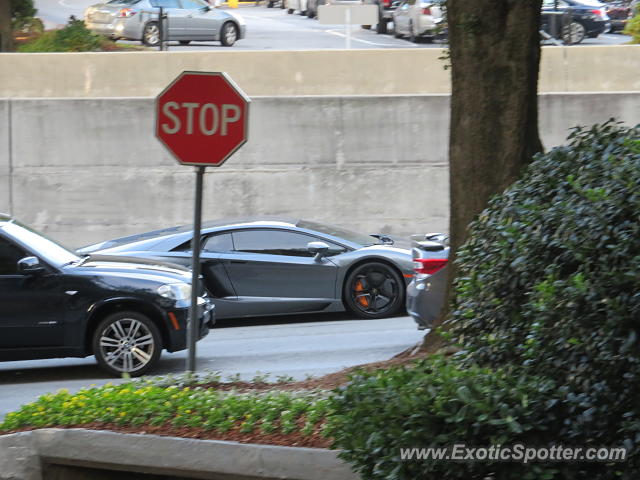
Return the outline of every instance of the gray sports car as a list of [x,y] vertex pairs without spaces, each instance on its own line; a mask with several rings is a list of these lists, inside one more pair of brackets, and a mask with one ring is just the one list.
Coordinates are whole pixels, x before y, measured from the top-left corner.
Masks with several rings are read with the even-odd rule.
[[[214,301],[217,318],[228,318],[313,312],[335,312],[347,309],[362,318],[380,318],[398,313],[404,307],[406,286],[414,275],[409,241],[403,244],[384,235],[364,235],[333,226],[301,220],[246,218],[204,223],[201,232],[201,266],[205,285]],[[181,226],[120,238],[81,248],[78,253],[113,254],[158,259],[188,266],[191,258],[192,226]]]
[[[146,46],[157,46],[161,39],[179,41],[183,46],[193,41],[219,41],[225,46],[232,46],[237,40],[245,37],[246,24],[240,16],[234,13],[210,7],[205,0],[111,0],[88,7],[85,12],[85,22],[88,29],[94,32],[115,39],[141,40]],[[163,8],[164,22],[159,22],[160,8]]]

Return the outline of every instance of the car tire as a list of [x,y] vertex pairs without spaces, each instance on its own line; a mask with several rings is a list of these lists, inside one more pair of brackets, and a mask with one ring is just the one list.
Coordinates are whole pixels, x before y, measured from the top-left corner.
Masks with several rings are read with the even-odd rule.
[[189,45],[192,42],[189,40],[180,40],[179,43],[180,45],[185,46]]
[[274,4],[274,2],[273,1],[269,1],[267,4],[267,8],[273,8]]
[[142,38],[142,42],[145,46],[154,47],[158,46],[160,42],[160,32],[158,22],[153,21],[146,24],[143,30]]
[[116,376],[127,374],[133,377],[142,375],[156,366],[161,354],[162,346],[161,336],[158,327],[147,316],[133,311],[123,311],[109,315],[100,322],[93,333],[92,344],[94,355],[101,368]]
[[238,30],[235,24],[231,22],[227,22],[223,24],[221,29],[220,38],[221,44],[224,46],[229,47],[234,45],[238,38]]
[[386,34],[388,31],[388,24],[386,20],[382,19],[380,19],[376,27],[376,32],[379,34]]
[[368,262],[359,265],[349,273],[343,287],[343,301],[346,308],[360,318],[369,319],[382,318],[396,314],[404,306],[405,286],[403,279],[395,269],[386,263],[378,262]]
[[294,9],[291,8],[290,7],[287,11],[288,14],[292,14],[294,13]]
[[584,26],[578,22],[574,21],[565,27],[564,26],[562,37],[564,43],[568,45],[578,44],[582,42],[586,35],[586,30]]
[[371,25],[361,25],[361,28],[364,29],[369,30],[371,29]]
[[309,19],[311,19],[315,18],[316,15],[315,14],[312,10],[308,9],[307,8],[306,15]]
[[403,35],[402,34],[398,32],[397,27],[396,28],[394,24],[393,36],[396,38],[402,38]]

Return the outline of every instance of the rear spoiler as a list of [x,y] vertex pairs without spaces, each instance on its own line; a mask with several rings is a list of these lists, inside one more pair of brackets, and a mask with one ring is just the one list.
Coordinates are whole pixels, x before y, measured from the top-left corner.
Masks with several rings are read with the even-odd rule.
[[412,245],[416,248],[426,251],[443,251],[449,242],[449,238],[447,234],[441,233],[428,233],[426,234],[421,234],[411,235]]

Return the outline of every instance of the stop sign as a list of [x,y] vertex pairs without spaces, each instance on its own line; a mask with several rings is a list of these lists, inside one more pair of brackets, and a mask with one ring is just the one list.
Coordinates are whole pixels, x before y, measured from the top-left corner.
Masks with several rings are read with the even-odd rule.
[[248,140],[248,112],[250,100],[224,72],[196,72],[184,71],[156,97],[156,136],[182,165],[220,166],[238,149]]

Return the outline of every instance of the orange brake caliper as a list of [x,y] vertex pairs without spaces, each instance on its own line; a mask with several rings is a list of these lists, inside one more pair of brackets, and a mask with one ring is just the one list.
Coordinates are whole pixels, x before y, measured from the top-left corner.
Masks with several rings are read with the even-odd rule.
[[[357,301],[362,307],[367,308],[368,308],[369,304],[369,300],[367,297],[363,296],[359,296],[358,298],[357,296]],[[358,280],[355,285],[354,289],[356,293],[362,292],[364,291],[364,287],[361,281],[362,280]]]

